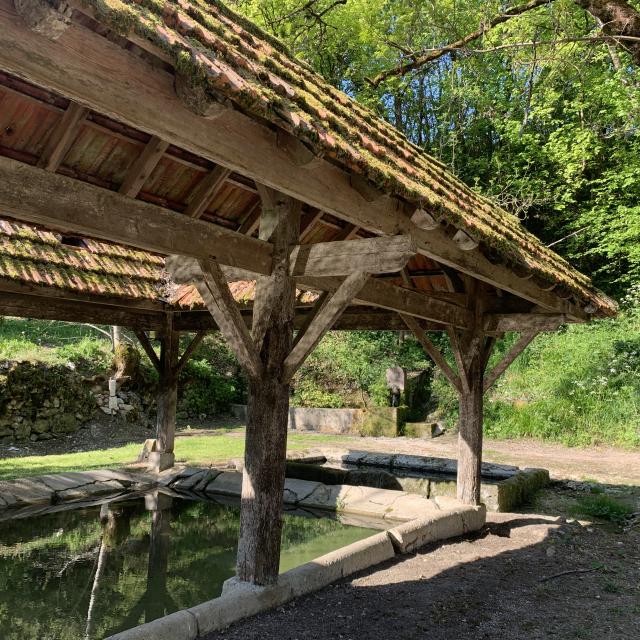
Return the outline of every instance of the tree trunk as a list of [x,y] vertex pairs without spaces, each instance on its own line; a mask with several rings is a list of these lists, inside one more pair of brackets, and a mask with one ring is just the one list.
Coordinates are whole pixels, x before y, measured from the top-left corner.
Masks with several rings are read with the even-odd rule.
[[469,382],[469,391],[460,394],[459,405],[459,429],[457,487],[457,496],[459,500],[467,504],[480,504],[480,498],[483,424],[483,392],[484,358],[481,350],[469,360],[467,371]]
[[[583,8],[593,16],[602,26],[602,33],[613,36],[627,36],[640,38],[640,12],[625,0],[574,0],[575,3]],[[622,41],[617,45],[630,53],[635,64],[640,64],[640,42],[628,41]]]

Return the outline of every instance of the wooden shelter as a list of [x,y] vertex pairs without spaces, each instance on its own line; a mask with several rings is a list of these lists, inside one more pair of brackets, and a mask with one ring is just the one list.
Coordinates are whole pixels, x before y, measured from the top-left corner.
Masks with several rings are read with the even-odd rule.
[[[0,0],[0,214],[63,232],[100,239],[165,256],[173,281],[192,284],[247,373],[250,391],[238,561],[239,579],[264,584],[275,580],[278,570],[289,382],[304,359],[351,304],[382,309],[394,329],[399,317],[414,333],[460,394],[459,498],[467,503],[479,501],[483,393],[537,332],[616,313],[614,303],[522,227],[516,219],[451,176],[443,165],[423,152],[377,116],[325,82],[279,43],[215,0]],[[492,373],[484,375],[491,347],[505,331],[521,331],[523,337]],[[256,281],[250,329],[226,281]],[[449,332],[458,369],[448,366],[424,331],[437,328]],[[294,337],[297,289],[320,292]],[[175,361],[175,340],[166,328],[167,354]]]

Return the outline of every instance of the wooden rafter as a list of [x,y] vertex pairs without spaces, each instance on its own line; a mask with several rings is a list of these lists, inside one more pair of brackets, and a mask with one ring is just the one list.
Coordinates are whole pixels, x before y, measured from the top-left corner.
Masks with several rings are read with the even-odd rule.
[[47,141],[41,157],[38,161],[37,166],[46,170],[54,172],[58,170],[62,161],[72,145],[80,127],[89,112],[89,110],[72,101],[63,115],[59,123],[51,133]]
[[312,232],[315,227],[316,223],[320,221],[324,214],[324,212],[320,209],[315,209],[307,213],[301,224],[300,235],[300,242],[301,244],[305,243],[309,236]]
[[219,166],[215,166],[201,181],[191,195],[185,213],[186,215],[192,218],[200,218],[204,213],[211,203],[213,199],[231,173],[229,169]]
[[120,194],[134,199],[138,194],[146,181],[158,164],[169,146],[169,143],[156,136],[152,136],[148,143],[145,146],[142,152],[134,162],[128,171],[124,181],[119,190]]

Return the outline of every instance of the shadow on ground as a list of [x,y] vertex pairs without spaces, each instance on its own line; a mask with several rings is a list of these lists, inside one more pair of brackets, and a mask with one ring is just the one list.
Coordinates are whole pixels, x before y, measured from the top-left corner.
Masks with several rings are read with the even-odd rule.
[[492,514],[487,526],[474,536],[424,548],[420,553],[387,563],[266,614],[242,622],[225,631],[208,635],[206,640],[226,640],[379,639],[478,640],[482,639],[539,640],[551,638],[573,638],[622,640],[640,637],[640,533],[614,533],[596,526],[536,515]]

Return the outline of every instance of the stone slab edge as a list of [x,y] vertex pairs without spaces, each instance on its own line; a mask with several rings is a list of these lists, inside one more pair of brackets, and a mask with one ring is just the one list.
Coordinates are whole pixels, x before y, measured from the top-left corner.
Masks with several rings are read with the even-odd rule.
[[277,584],[264,587],[246,585],[225,589],[220,597],[109,637],[105,640],[195,640],[210,632],[225,628],[243,619],[282,605],[298,597],[315,592],[340,579],[392,559],[398,555],[412,551],[427,543],[461,535],[481,528],[485,523],[486,511],[483,506],[476,507],[459,504],[455,509],[432,514],[426,518],[410,521],[399,526],[346,546],[286,572],[280,575]]

